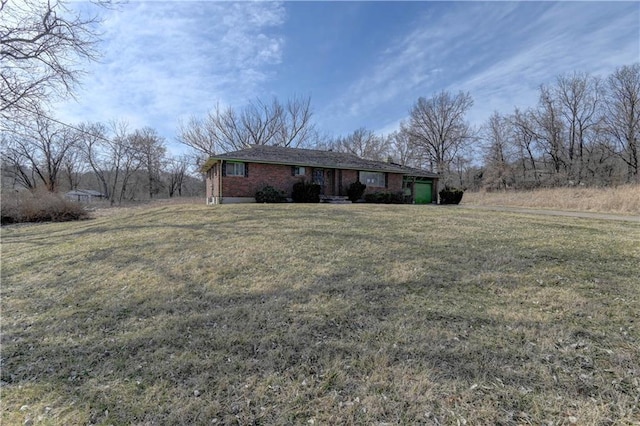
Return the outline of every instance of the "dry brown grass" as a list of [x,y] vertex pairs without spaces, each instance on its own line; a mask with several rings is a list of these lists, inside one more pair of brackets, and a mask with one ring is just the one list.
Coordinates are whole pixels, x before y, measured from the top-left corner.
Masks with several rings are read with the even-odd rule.
[[636,215],[640,214],[640,185],[626,185],[617,187],[595,188],[583,188],[579,187],[547,189],[540,189],[528,191],[465,192],[462,204],[495,206],[502,206],[536,208],[609,213],[631,214]]
[[122,212],[90,221],[2,228],[2,424],[214,424],[526,424],[636,424],[640,419],[640,339],[639,224],[523,215],[428,206],[387,205],[165,205]]
[[3,194],[0,201],[1,219],[2,224],[24,223],[35,222],[60,222],[86,219],[88,214],[83,205],[66,199],[59,195],[44,190],[33,192],[26,191],[22,192],[11,192],[7,194]]

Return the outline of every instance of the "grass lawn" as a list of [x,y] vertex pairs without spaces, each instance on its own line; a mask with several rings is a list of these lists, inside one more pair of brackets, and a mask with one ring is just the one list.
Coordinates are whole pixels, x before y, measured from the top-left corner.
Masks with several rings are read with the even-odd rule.
[[640,224],[405,205],[172,205],[131,210],[83,222],[4,227],[2,232],[1,424],[407,424],[640,424]]

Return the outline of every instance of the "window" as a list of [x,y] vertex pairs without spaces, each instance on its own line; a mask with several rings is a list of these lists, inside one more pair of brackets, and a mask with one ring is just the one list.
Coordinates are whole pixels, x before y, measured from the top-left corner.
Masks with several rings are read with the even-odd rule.
[[360,182],[370,187],[379,187],[383,188],[387,186],[386,185],[385,173],[381,172],[369,172],[361,171],[359,174],[359,178]]
[[293,166],[292,167],[292,175],[295,176],[304,176],[305,174],[305,167]]
[[237,162],[227,162],[226,165],[226,176],[245,176],[245,163]]

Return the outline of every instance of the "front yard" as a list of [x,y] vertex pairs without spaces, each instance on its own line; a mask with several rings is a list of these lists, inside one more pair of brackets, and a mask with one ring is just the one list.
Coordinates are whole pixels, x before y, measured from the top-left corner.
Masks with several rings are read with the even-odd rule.
[[639,224],[407,205],[172,205],[131,210],[80,222],[2,228],[2,424],[8,424],[387,424],[637,424],[640,420],[640,278],[640,228]]

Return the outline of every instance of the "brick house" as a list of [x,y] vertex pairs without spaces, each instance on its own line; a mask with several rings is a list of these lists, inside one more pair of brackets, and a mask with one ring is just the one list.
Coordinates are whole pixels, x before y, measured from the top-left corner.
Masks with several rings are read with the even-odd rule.
[[291,196],[294,183],[303,180],[321,185],[321,194],[325,197],[335,197],[346,196],[346,189],[352,182],[359,181],[366,185],[366,192],[402,192],[409,202],[419,204],[436,203],[438,174],[393,163],[368,160],[360,158],[352,154],[329,151],[258,145],[253,145],[247,149],[211,156],[201,169],[206,175],[206,194],[207,204],[255,202],[255,193],[267,184]]

